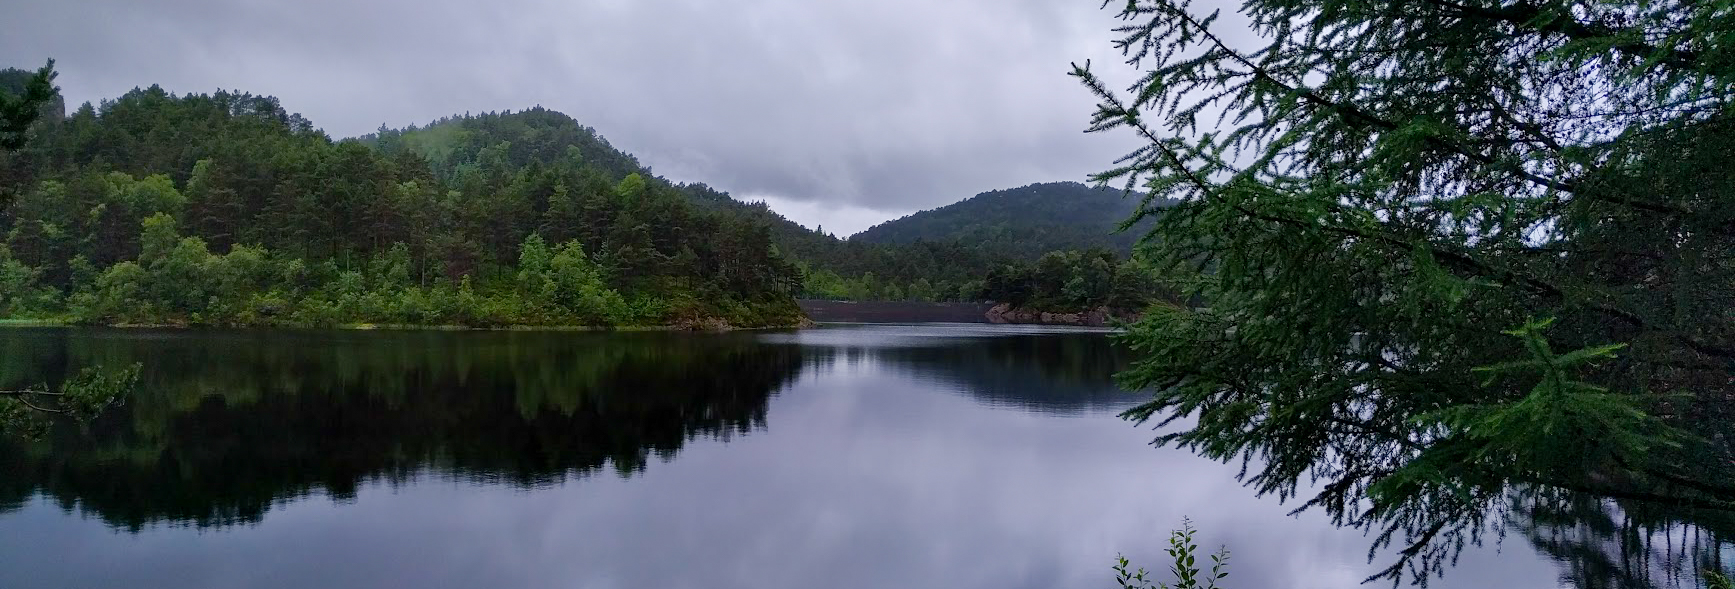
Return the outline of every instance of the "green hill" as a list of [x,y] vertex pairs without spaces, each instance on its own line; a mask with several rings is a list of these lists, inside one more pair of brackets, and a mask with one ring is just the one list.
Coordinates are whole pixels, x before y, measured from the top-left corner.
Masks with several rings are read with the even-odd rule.
[[775,242],[790,256],[802,259],[825,257],[820,251],[834,248],[842,241],[819,234],[790,221],[761,204],[742,202],[703,183],[677,183],[658,176],[633,155],[619,150],[594,129],[558,111],[537,107],[528,110],[447,117],[424,126],[395,129],[384,128],[356,139],[389,156],[401,152],[413,153],[426,160],[436,173],[449,182],[463,174],[497,160],[503,167],[535,170],[577,161],[601,171],[605,177],[618,179],[635,173],[647,178],[652,185],[683,194],[701,208],[742,216],[768,226]]
[[1100,247],[1124,253],[1128,253],[1149,222],[1119,233],[1114,230],[1138,207],[1139,195],[1127,195],[1118,188],[1097,188],[1074,182],[1036,183],[1018,188],[986,192],[959,202],[880,224],[849,238],[852,243],[885,244],[907,244],[919,242],[944,242],[957,243],[1020,259],[1034,259],[1049,251],[1086,249]]
[[[844,279],[880,285],[871,298],[883,298],[877,291],[894,284],[939,293],[968,291],[991,270],[1015,261],[1033,261],[1050,251],[1104,248],[1126,254],[1141,231],[1113,232],[1139,202],[1117,190],[1068,182],[1040,184],[985,193],[962,202],[888,222],[846,240],[806,229],[760,204],[739,201],[707,185],[678,183],[657,176],[634,156],[616,149],[595,130],[562,113],[539,107],[522,111],[459,116],[398,130],[384,129],[358,139],[389,157],[413,155],[426,161],[443,182],[464,186],[487,169],[536,171],[578,164],[614,179],[637,173],[661,191],[680,194],[697,207],[765,227],[780,254],[803,267],[808,278],[807,296],[821,296]],[[578,235],[581,242],[590,243],[596,236]],[[532,190],[535,195],[552,190],[546,187]]]
[[878,277],[908,282],[923,278],[936,281],[978,277],[1003,257],[966,243],[878,244],[838,238],[802,227],[759,203],[742,202],[703,183],[678,183],[659,177],[632,155],[618,150],[595,130],[560,112],[538,107],[522,111],[448,117],[424,126],[413,126],[403,129],[384,129],[356,139],[375,148],[388,158],[409,155],[425,160],[442,181],[462,185],[488,178],[485,169],[522,170],[527,174],[573,164],[600,171],[605,179],[617,179],[633,173],[645,177],[653,188],[681,194],[699,208],[766,227],[780,254],[814,271],[827,270],[849,277],[872,273]]
[[364,323],[579,325],[789,325],[800,318],[791,296],[801,283],[800,271],[779,252],[764,210],[652,177],[640,164],[570,118],[547,109],[449,119],[421,129],[389,130],[357,140],[335,141],[273,98],[233,92],[177,95],[155,86],[39,122],[33,140],[17,151],[0,152],[0,187],[15,195],[0,213],[0,318],[56,318],[85,323],[272,325]]

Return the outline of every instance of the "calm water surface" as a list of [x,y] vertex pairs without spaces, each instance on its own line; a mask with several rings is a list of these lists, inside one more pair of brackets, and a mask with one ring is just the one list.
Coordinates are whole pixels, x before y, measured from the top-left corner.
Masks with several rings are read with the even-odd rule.
[[[1115,390],[1109,377],[1125,360],[1102,333],[974,325],[866,325],[748,334],[671,334],[364,332],[161,332],[0,329],[0,387],[61,378],[83,365],[145,363],[140,395],[81,435],[65,431],[34,445],[0,445],[0,587],[260,587],[1061,588],[1109,587],[1117,552],[1157,569],[1167,530],[1190,515],[1207,546],[1230,545],[1234,587],[1352,587],[1387,561],[1367,562],[1367,537],[1253,494],[1233,480],[1236,468],[1145,445],[1151,434],[1114,417],[1140,397]],[[1522,535],[1470,550],[1436,587],[1554,587],[1580,563],[1544,556]]]

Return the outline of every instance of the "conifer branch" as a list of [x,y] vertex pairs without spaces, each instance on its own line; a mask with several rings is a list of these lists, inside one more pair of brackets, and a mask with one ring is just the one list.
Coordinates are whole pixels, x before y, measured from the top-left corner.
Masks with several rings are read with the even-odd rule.
[[[1642,32],[1630,29],[1619,29],[1598,23],[1584,23],[1564,14],[1548,14],[1535,4],[1522,2],[1496,7],[1478,6],[1450,0],[1422,0],[1430,4],[1456,11],[1459,17],[1503,22],[1518,28],[1558,34],[1576,41],[1588,41],[1638,38]],[[1624,40],[1610,44],[1612,49],[1640,60],[1655,60],[1660,64],[1686,70],[1696,70],[1702,67],[1702,53],[1694,50],[1661,47],[1634,40]]]

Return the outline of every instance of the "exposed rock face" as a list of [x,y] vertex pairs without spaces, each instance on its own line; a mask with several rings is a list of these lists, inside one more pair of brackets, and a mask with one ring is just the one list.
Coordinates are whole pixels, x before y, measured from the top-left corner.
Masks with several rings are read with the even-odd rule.
[[1082,312],[1066,313],[1047,312],[1033,309],[1015,307],[1009,303],[1001,303],[991,308],[985,315],[989,323],[1006,324],[1027,324],[1068,325],[1102,327],[1110,325],[1111,320],[1117,319],[1128,320],[1137,318],[1127,313],[1118,313],[1106,307],[1100,307]]

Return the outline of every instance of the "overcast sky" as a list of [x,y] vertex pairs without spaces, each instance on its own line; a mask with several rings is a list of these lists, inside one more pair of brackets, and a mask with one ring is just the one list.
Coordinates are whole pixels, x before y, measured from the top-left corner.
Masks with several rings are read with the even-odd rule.
[[98,100],[155,83],[179,93],[232,89],[274,95],[337,138],[422,122],[457,113],[520,109],[538,105],[566,112],[672,180],[705,182],[745,200],[766,200],[786,217],[842,235],[913,211],[941,206],[984,191],[1043,181],[1076,180],[1106,167],[1132,146],[1130,137],[1082,133],[1094,100],[1067,75],[1069,62],[1087,60],[1123,68],[1110,43],[1116,20],[1094,0],[493,0],[26,0],[8,5],[0,30],[0,64],[36,68],[49,56],[58,59],[59,83],[70,104]]

